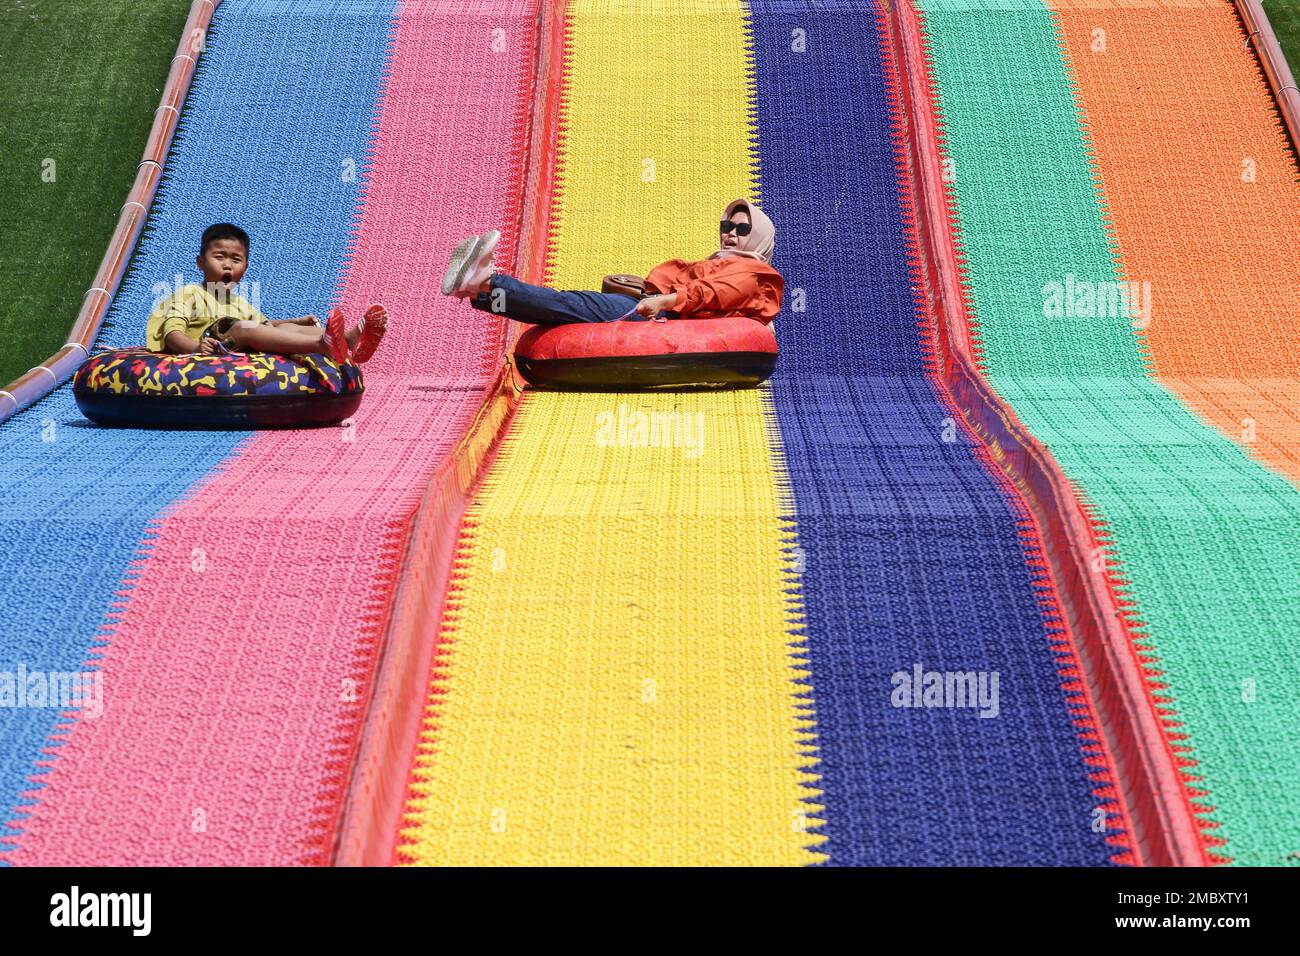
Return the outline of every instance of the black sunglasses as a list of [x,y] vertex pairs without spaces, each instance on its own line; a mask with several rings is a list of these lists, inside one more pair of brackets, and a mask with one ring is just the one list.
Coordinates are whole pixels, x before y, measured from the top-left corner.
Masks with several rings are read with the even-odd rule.
[[721,233],[726,234],[730,232],[734,229],[737,235],[742,237],[748,235],[752,229],[752,223],[738,223],[725,219],[720,222]]

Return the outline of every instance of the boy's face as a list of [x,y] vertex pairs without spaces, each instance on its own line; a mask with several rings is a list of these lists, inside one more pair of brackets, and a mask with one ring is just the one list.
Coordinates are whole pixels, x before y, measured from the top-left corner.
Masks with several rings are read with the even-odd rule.
[[206,285],[229,291],[240,282],[247,268],[247,252],[242,242],[232,238],[224,238],[212,241],[204,252],[197,257],[196,262],[203,274]]

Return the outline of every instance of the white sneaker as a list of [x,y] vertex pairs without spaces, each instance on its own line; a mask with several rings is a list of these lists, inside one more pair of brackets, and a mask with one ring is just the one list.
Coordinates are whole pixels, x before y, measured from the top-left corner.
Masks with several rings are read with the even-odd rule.
[[493,264],[493,254],[501,236],[500,230],[492,229],[479,238],[479,245],[471,255],[471,262],[466,272],[462,287],[457,289],[457,294],[472,295],[482,283],[491,277],[494,271]]
[[450,256],[449,264],[441,283],[441,293],[448,295],[456,295],[465,282],[466,275],[470,265],[475,259],[482,241],[479,236],[473,236],[463,240],[455,247]]

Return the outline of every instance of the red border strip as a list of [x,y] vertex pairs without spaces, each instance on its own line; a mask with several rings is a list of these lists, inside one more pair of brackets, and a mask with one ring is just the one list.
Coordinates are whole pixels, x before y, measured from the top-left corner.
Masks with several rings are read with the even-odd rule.
[[[428,698],[435,648],[448,605],[454,560],[464,515],[497,453],[521,399],[509,354],[516,331],[506,322],[498,348],[503,365],[485,393],[474,422],[432,478],[415,513],[398,572],[396,590],[381,641],[380,656],[355,759],[350,762],[348,779],[330,862],[339,866],[394,865],[413,761]],[[566,2],[538,2],[532,84],[521,92],[521,112],[528,125],[526,138],[515,158],[518,205],[513,214],[518,226],[514,273],[527,281],[542,281],[550,230],[563,72]]]
[[942,173],[941,155],[921,23],[910,0],[881,0],[888,12],[889,37],[904,80],[900,89],[908,127],[908,174],[917,204],[917,225],[924,282],[935,321],[937,356],[943,383],[994,461],[1030,510],[1070,633],[1103,742],[1114,762],[1119,785],[1114,793],[1131,825],[1132,863],[1159,866],[1204,866],[1209,863],[1184,781],[1153,702],[1125,618],[1124,604],[1105,569],[1107,551],[1059,465],[982,377],[971,332]]
[[0,390],[0,423],[41,399],[71,377],[89,354],[141,234],[158,187],[182,109],[192,81],[198,58],[204,49],[207,29],[220,0],[194,0],[177,48],[136,177],[92,285],[83,298],[83,303],[63,348]]
[[1244,25],[1248,38],[1248,46],[1253,39],[1256,54],[1259,59],[1285,125],[1290,135],[1293,149],[1300,153],[1300,91],[1270,22],[1259,0],[1234,0],[1236,10]]

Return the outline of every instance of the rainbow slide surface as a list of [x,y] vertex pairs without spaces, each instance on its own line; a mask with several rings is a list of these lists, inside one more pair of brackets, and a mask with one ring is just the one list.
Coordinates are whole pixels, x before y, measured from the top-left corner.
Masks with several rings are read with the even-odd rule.
[[[1142,862],[1110,733],[1101,720],[1031,493],[951,389],[941,327],[926,293],[904,87],[889,4],[875,0],[347,0],[225,0],[217,8],[146,228],[97,345],[135,345],[159,286],[192,274],[196,237],[212,221],[244,224],[264,312],[278,317],[384,303],[393,317],[356,419],[343,429],[249,433],[106,430],[82,420],[66,386],[0,425],[0,670],[30,676],[94,672],[102,713],[0,702],[0,864],[327,865],[336,862],[383,674],[405,622],[397,596],[428,583],[414,546],[431,481],[468,460],[463,438],[481,422],[517,328],[437,292],[447,253],[466,234],[502,228],[499,264],[537,261],[545,284],[574,289],[714,249],[718,213],[737,196],[759,201],[779,227],[775,264],[787,281],[777,372],[762,388],[732,392],[519,393],[457,526],[430,653],[413,679],[420,717],[376,770],[396,797],[396,820],[372,834],[367,860],[400,865],[1118,865]],[[1300,197],[1295,158],[1230,2],[1087,10],[1056,2],[916,2],[933,108],[941,117],[947,198],[979,368],[993,394],[1049,453],[1091,518],[1100,547],[1096,591],[1110,596],[1147,681],[1142,705],[1161,727],[1202,863],[1293,864],[1300,852],[1300,774],[1293,730],[1300,718],[1300,412]],[[1135,314],[1101,314],[1099,290],[1137,289]],[[562,31],[552,59],[545,23]],[[955,701],[951,674],[972,680]]]
[[[873,4],[844,4],[837,10],[720,1],[684,4],[570,3],[566,51],[566,93],[551,276],[557,287],[590,287],[605,270],[646,271],[682,245],[709,249],[714,212],[736,195],[757,195],[781,228],[779,266],[807,307],[777,319],[782,369],[769,388],[716,395],[527,395],[472,513],[461,557],[458,600],[433,691],[399,860],[414,863],[725,864],[1002,862],[1105,863],[1112,849],[1088,821],[1098,799],[1053,654],[1054,636],[1017,531],[1017,512],[960,433],[931,383],[913,296],[891,114],[894,102]],[[893,706],[891,674],[922,670],[998,672],[1008,693],[995,720],[974,712]],[[667,444],[598,439],[602,416],[674,429]],[[825,255],[831,233],[855,237],[852,254]],[[682,103],[690,103],[700,132],[674,130]],[[793,29],[803,30],[805,52],[789,51]],[[684,25],[690,42],[667,42]],[[625,109],[637,122],[611,123]]]

